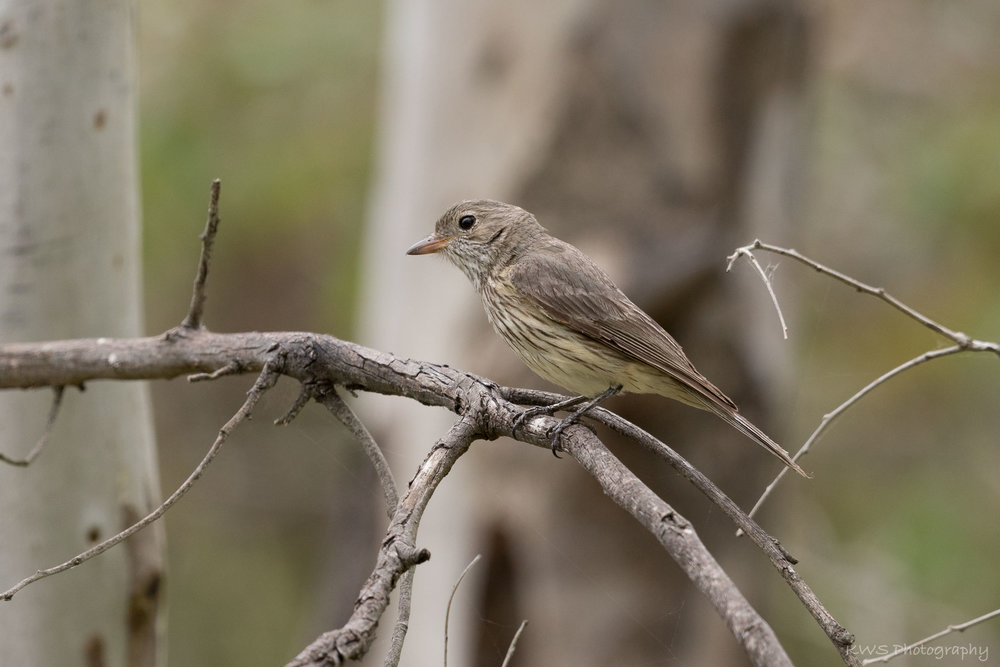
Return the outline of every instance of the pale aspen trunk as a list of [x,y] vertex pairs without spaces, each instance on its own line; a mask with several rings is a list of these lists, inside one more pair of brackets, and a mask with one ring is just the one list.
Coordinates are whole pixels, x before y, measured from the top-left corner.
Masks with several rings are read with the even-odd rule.
[[[135,5],[127,0],[5,0],[0,6],[0,340],[7,342],[95,336],[134,336],[142,334],[139,185],[136,145]],[[68,387],[48,445],[29,468],[0,465],[0,589],[40,569],[59,563],[117,532],[149,511],[159,498],[151,409],[145,384],[93,383],[83,392]],[[163,534],[157,525],[126,544],[72,571],[24,589],[12,601],[0,603],[0,656],[9,665],[155,665],[162,651],[157,642]],[[51,392],[0,393],[0,449],[9,456],[24,455],[44,430]]]

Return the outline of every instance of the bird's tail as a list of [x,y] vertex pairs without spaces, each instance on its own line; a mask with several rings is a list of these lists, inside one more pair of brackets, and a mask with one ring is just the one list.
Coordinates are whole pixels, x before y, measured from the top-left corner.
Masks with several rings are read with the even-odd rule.
[[712,411],[783,462],[787,466],[802,476],[808,478],[812,477],[795,463],[786,450],[776,443],[757,427],[738,412],[728,410],[721,406],[712,405]]

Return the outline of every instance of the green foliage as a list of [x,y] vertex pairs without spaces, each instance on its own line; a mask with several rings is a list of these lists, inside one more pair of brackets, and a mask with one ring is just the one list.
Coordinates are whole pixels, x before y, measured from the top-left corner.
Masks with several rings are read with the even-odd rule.
[[150,292],[149,324],[154,331],[171,325],[183,307],[195,260],[210,180],[222,178],[222,227],[212,284],[209,322],[217,327],[333,329],[346,336],[352,324],[359,240],[371,161],[380,6],[376,3],[191,2],[144,5],[140,29],[142,71],[141,136],[147,281]]

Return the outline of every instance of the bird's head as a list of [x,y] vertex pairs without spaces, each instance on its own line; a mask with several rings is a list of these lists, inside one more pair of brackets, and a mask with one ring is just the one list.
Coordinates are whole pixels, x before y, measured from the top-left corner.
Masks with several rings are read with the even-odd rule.
[[486,277],[508,263],[538,235],[545,232],[533,215],[516,206],[492,200],[471,200],[458,203],[447,210],[438,220],[433,234],[411,246],[406,253],[410,255],[417,255],[441,252],[470,278],[478,289]]

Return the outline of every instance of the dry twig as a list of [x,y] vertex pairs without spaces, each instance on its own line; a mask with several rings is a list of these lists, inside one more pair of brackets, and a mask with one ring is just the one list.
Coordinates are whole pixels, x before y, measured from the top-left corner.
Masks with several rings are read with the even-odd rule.
[[517,643],[528,622],[527,620],[523,620],[514,635],[511,641],[501,667],[507,667],[512,659],[516,649]]
[[32,448],[24,458],[13,458],[0,452],[0,462],[19,467],[27,467],[37,458],[47,443],[60,409],[65,387],[62,385],[53,386],[53,401],[42,433]]
[[387,460],[374,438],[361,420],[339,394],[334,387],[320,391],[314,391],[313,395],[316,401],[328,408],[333,415],[346,427],[361,445],[373,466],[380,481],[385,498],[387,516],[391,519],[398,502],[398,489]]
[[464,569],[453,586],[447,602],[445,615],[444,628],[444,640],[443,667],[447,667],[448,649],[448,634],[451,606],[455,595],[463,580],[475,564],[481,559],[481,555],[477,554],[472,560]]
[[[217,334],[203,329],[177,332],[172,335],[137,339],[104,339],[99,348],[92,339],[0,346],[0,388],[72,384],[99,379],[148,379],[211,371],[233,361],[246,372],[258,372],[267,360],[281,353],[283,374],[307,384],[326,383],[350,388],[408,397],[428,405],[442,406],[464,415],[425,462],[399,507],[414,503],[415,494],[430,493],[420,483],[424,476],[450,466],[475,437],[514,436],[513,425],[521,410],[507,400],[529,403],[531,392],[501,388],[487,380],[445,366],[403,359],[328,336],[292,332]],[[374,575],[358,600],[374,605],[366,608],[382,614],[381,591],[385,592],[385,605],[397,577],[410,566],[405,554],[396,553],[404,526],[397,525],[402,508],[396,511],[379,558],[380,577]],[[739,512],[730,501],[720,500],[722,508],[739,526],[749,528],[771,560],[816,618],[832,619],[791,566],[792,560],[776,541]],[[346,635],[336,630],[316,647],[317,662],[311,663],[304,655],[293,665],[323,664],[322,647],[355,655],[352,641],[337,645]],[[537,418],[518,430],[515,439],[548,447],[548,441],[534,429],[555,424],[550,418]],[[834,621],[820,623],[839,651],[851,642],[850,634]],[[609,423],[659,452],[669,449],[635,428],[609,418]],[[704,477],[685,462],[670,462],[692,481]],[[107,362],[108,354],[113,352],[119,361],[113,365]],[[718,499],[725,497],[717,489],[707,494]],[[367,650],[368,642],[361,642],[356,649]],[[601,483],[613,486],[617,482],[605,478]],[[646,528],[657,529],[655,521]],[[372,585],[380,592],[371,594]]]
[[396,508],[379,552],[375,568],[361,590],[351,617],[344,626],[324,633],[290,662],[287,667],[325,667],[342,664],[347,660],[359,658],[366,653],[374,639],[375,626],[388,605],[390,595],[401,575],[415,565],[425,561],[430,557],[429,551],[416,549],[414,542],[419,524],[427,504],[437,487],[477,435],[477,426],[474,420],[463,416],[433,448],[425,459]]
[[213,461],[234,428],[247,419],[258,401],[265,391],[273,386],[279,376],[279,372],[272,364],[266,364],[249,392],[244,403],[228,422],[221,428],[214,442],[204,457],[184,482],[164,501],[142,519],[122,531],[59,565],[37,571],[0,594],[0,600],[9,601],[15,594],[26,586],[49,576],[71,569],[101,554],[156,521],[174,504],[184,496],[203,474],[209,464]]
[[943,630],[926,637],[913,643],[899,648],[891,653],[881,656],[864,660],[862,664],[866,665],[880,662],[885,663],[899,656],[913,653],[914,649],[941,638],[955,632],[962,632],[974,626],[1000,616],[1000,608],[960,624],[949,625]]
[[192,298],[187,316],[184,319],[181,326],[187,329],[197,329],[203,326],[203,312],[207,294],[206,285],[211,259],[211,255],[220,220],[218,207],[221,187],[221,182],[218,178],[211,183],[208,215],[205,230],[201,236],[202,242],[201,254],[193,288]]
[[[390,594],[402,578],[400,613],[386,665],[397,664],[409,614],[409,585],[415,565],[427,560],[431,554],[415,546],[417,529],[428,502],[437,487],[474,440],[505,435],[547,449],[549,432],[557,422],[549,416],[513,431],[523,410],[509,401],[521,390],[504,390],[487,380],[440,365],[406,360],[331,337],[300,333],[214,334],[203,327],[202,318],[212,246],[218,227],[219,181],[214,182],[199,266],[188,314],[180,327],[153,338],[54,341],[47,343],[0,345],[0,388],[78,385],[96,379],[132,380],[175,377],[187,373],[191,380],[212,379],[233,373],[260,373],[243,406],[222,428],[209,451],[187,480],[151,513],[121,533],[58,566],[29,577],[1,595],[5,600],[33,581],[70,568],[101,553],[159,518],[198,480],[235,427],[249,416],[260,397],[282,373],[301,382],[302,392],[279,423],[290,421],[311,398],[328,407],[357,437],[378,470],[391,520],[371,574],[358,596],[353,615],[343,627],[323,634],[289,663],[290,667],[325,666],[360,657],[368,651],[378,622],[389,603]],[[623,466],[587,428],[574,425],[563,434],[568,451],[595,477],[607,494],[650,530],[716,609],[755,665],[789,665],[787,656],[768,624],[759,616],[700,541],[689,523]],[[371,435],[337,393],[336,386],[410,397],[425,404],[445,406],[460,415],[457,421],[430,451],[401,499],[382,455]],[[596,417],[660,454],[723,508],[763,550],[830,637],[847,665],[861,664],[848,651],[853,637],[829,615],[791,566],[795,560],[705,478],[672,450],[619,417],[598,409]]]
[[[955,344],[951,347],[926,352],[892,369],[867,385],[831,412],[825,415],[819,425],[792,458],[797,461],[808,452],[828,426],[847,409],[876,388],[902,372],[927,361],[962,352],[990,352],[1000,357],[1000,343],[977,340],[943,325],[914,309],[890,294],[883,288],[869,285],[818,262],[794,250],[764,243],[757,239],[752,244],[737,249],[729,258],[729,269],[739,257],[747,257],[760,272],[780,316],[781,312],[770,281],[760,268],[753,255],[754,250],[763,250],[793,259],[862,293],[874,296],[921,325],[950,340]],[[749,516],[754,516],[786,473],[783,468],[765,489],[750,511]]]
[[752,246],[740,247],[731,255],[727,259],[727,272],[731,271],[734,264],[741,256],[746,258],[758,272],[769,294],[776,311],[782,331],[784,339],[788,340],[788,328],[786,323],[776,295],[773,288],[771,279],[752,253]]

